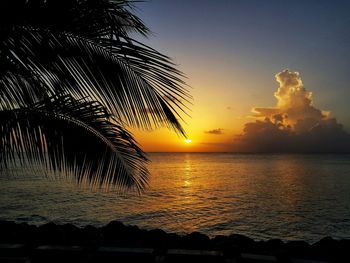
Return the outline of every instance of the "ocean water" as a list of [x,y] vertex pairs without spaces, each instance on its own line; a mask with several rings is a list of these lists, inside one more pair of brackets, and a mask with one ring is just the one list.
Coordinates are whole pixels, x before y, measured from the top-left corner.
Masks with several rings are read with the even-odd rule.
[[284,240],[305,240],[312,243],[325,236],[331,236],[335,238],[350,238],[350,155],[334,155],[248,154],[192,153],[153,153],[148,155],[152,161],[149,167],[152,174],[149,187],[142,196],[134,194],[120,195],[111,189],[110,191],[91,189],[85,185],[77,185],[68,179],[47,177],[25,170],[18,171],[16,176],[10,175],[0,177],[0,219],[31,223],[39,225],[51,221],[58,223],[71,223],[81,226],[88,225],[103,226],[113,219],[148,229],[161,228],[166,231],[183,234],[198,231],[213,237],[217,235],[242,234],[258,240],[277,238]]

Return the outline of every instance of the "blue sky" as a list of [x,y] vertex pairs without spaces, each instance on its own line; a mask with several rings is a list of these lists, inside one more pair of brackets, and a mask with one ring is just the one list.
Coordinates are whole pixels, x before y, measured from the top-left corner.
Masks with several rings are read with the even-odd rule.
[[[230,107],[234,110],[230,112],[232,121],[232,133],[237,133],[244,123],[243,118],[250,114],[251,108],[259,106],[264,107],[275,107],[276,99],[273,95],[277,87],[274,75],[287,68],[300,73],[305,88],[313,93],[313,103],[319,109],[331,111],[332,115],[350,131],[350,118],[348,102],[350,95],[349,79],[350,57],[350,1],[298,0],[294,1],[260,0],[153,0],[137,4],[137,13],[150,28],[153,33],[148,40],[143,41],[173,58],[188,78],[188,82],[193,88],[194,104],[188,129],[191,130],[191,122],[199,126],[201,115],[211,102],[216,110],[221,102],[224,108]],[[229,115],[220,122],[213,117],[213,126],[206,129],[222,128],[229,129]],[[217,111],[214,113],[218,116],[226,113]],[[208,113],[209,122],[211,117]]]

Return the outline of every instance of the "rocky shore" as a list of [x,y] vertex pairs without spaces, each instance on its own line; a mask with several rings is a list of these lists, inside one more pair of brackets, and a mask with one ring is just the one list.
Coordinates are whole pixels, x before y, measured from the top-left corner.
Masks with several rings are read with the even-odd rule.
[[[196,232],[183,236],[171,233],[167,233],[160,229],[148,230],[140,229],[136,226],[128,226],[116,221],[112,221],[108,225],[99,228],[92,226],[80,228],[70,224],[58,225],[51,223],[39,226],[31,225],[24,223],[17,223],[9,221],[0,221],[0,262],[22,262],[10,260],[18,256],[27,262],[44,262],[48,260],[53,263],[55,258],[62,262],[62,254],[67,256],[66,262],[106,262],[113,261],[113,257],[128,256],[126,257],[145,256],[141,261],[156,262],[176,262],[182,257],[181,261],[185,262],[189,258],[202,257],[201,262],[340,262],[350,262],[350,240],[335,240],[330,237],[326,237],[313,244],[309,244],[303,241],[294,241],[286,242],[276,239],[265,241],[256,241],[246,236],[234,234],[229,236],[217,236],[211,239],[206,235]],[[174,256],[177,260],[173,261]],[[54,257],[49,259],[46,257]]]

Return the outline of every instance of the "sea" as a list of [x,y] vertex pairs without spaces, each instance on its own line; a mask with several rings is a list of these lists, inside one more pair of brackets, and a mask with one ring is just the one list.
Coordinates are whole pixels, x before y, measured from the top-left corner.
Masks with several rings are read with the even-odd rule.
[[278,238],[285,241],[302,240],[313,243],[326,236],[331,236],[337,239],[350,239],[350,155],[322,154],[243,154],[221,153],[149,153],[150,162],[149,167],[151,175],[148,188],[140,195],[134,192],[121,193],[112,188],[106,189],[91,188],[87,185],[79,185],[70,178],[62,177],[46,176],[31,169],[21,169],[0,177],[0,220],[10,220],[38,225],[53,222],[60,224],[71,223],[82,227],[87,225],[102,226],[113,220],[117,220],[129,225],[135,225],[145,229],[160,228],[168,232],[185,234],[197,231],[213,237],[220,235],[241,234],[257,240],[264,240]]

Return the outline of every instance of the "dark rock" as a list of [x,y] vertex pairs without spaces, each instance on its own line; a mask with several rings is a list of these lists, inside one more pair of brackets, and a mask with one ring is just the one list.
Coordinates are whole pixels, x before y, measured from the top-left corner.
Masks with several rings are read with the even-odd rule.
[[142,242],[141,237],[141,230],[136,226],[126,226],[123,224],[117,221],[111,221],[107,226],[103,227],[100,229],[101,237],[101,243],[104,245],[111,245],[125,247],[136,246],[140,246]]
[[23,223],[22,223],[20,228],[18,232],[22,232],[21,235],[21,242],[28,245],[34,245],[35,236],[37,235],[38,229],[35,225],[30,225]]
[[253,252],[257,251],[257,243],[252,239],[243,235],[235,234],[233,234],[229,236],[229,239],[232,247],[241,251],[246,252]]
[[83,228],[82,234],[84,242],[82,242],[88,246],[95,247],[96,247],[100,245],[101,241],[101,235],[100,230],[93,226],[89,225]]
[[126,232],[125,232],[127,236],[125,240],[128,245],[128,246],[139,247],[143,247],[143,236],[141,235],[142,231],[138,227],[134,225],[129,225],[131,226],[126,226]]
[[100,231],[102,240],[102,244],[107,245],[121,245],[124,240],[128,239],[128,235],[126,226],[120,222],[116,221],[112,221],[104,227],[100,228]]
[[15,234],[18,230],[18,226],[14,222],[8,221],[0,221],[0,239],[1,243],[8,243],[13,242],[17,240],[16,234]]
[[211,240],[211,241],[213,248],[217,250],[223,250],[230,247],[231,246],[230,241],[228,236],[220,235],[216,236]]
[[343,259],[347,262],[350,262],[350,253],[349,255],[350,247],[350,240],[339,240],[338,243],[338,257]]
[[178,248],[181,247],[182,239],[183,238],[179,235],[174,233],[169,233],[168,235],[167,233],[168,247],[174,248]]
[[262,254],[275,256],[278,260],[282,262],[286,262],[288,258],[288,251],[283,241],[279,239],[272,239],[265,242],[264,242]]
[[285,251],[285,245],[283,241],[279,239],[272,239],[267,241],[265,241],[263,246],[264,250],[265,253],[274,255],[284,253]]
[[162,250],[167,248],[169,244],[168,236],[166,232],[160,229],[155,229],[147,232],[146,244],[147,242],[148,244],[147,248],[148,247],[152,247]]
[[266,240],[265,244],[267,248],[276,249],[282,248],[284,246],[284,242],[282,240],[278,239],[271,239],[267,241]]
[[38,228],[38,238],[37,240],[39,244],[57,244],[59,235],[59,227],[55,224],[51,222],[40,226]]
[[311,246],[312,252],[312,257],[315,258],[326,260],[330,259],[335,258],[338,256],[338,244],[339,242],[330,237],[325,237]]
[[232,243],[229,237],[230,236],[226,236],[220,235],[212,239],[211,241],[213,249],[218,251],[222,251],[225,257],[228,258],[238,258],[239,256],[239,251],[236,245]]
[[[0,221],[0,244],[24,244],[22,251],[17,248],[16,252],[28,253],[25,251],[34,250],[38,246],[42,245],[63,246],[81,246],[90,251],[95,251],[99,247],[108,246],[136,248],[149,248],[153,249],[152,256],[156,255],[162,257],[168,249],[199,250],[213,250],[223,252],[225,258],[237,259],[244,253],[262,255],[270,255],[275,257],[281,262],[287,262],[291,258],[316,260],[330,262],[350,262],[350,240],[335,240],[330,237],[324,238],[312,245],[302,241],[293,241],[285,243],[278,239],[273,239],[266,241],[255,241],[248,237],[242,235],[218,236],[212,239],[202,233],[194,232],[185,236],[181,236],[177,234],[167,233],[160,229],[148,230],[140,229],[136,226],[125,225],[117,221],[113,221],[104,227],[98,228],[91,226],[80,228],[71,224],[57,225],[53,223],[49,223],[38,227],[24,223],[18,224],[8,221]],[[3,251],[8,250],[4,245]]]
[[65,225],[61,225],[58,227],[59,231],[59,235],[57,238],[59,239],[59,243],[61,244],[72,245],[79,245],[83,243],[84,243],[82,232],[82,230],[76,226],[75,226],[71,224],[63,224]]
[[285,246],[286,249],[288,254],[290,257],[301,258],[309,258],[310,246],[307,242],[303,241],[289,241]]
[[103,230],[109,231],[117,233],[117,232],[121,232],[125,230],[126,226],[122,223],[118,221],[111,221],[111,222],[106,225],[107,226],[100,228]]
[[210,241],[209,237],[204,234],[198,232],[194,232],[190,234],[185,236],[183,239],[184,246],[187,248],[194,249],[209,249],[211,244]]

